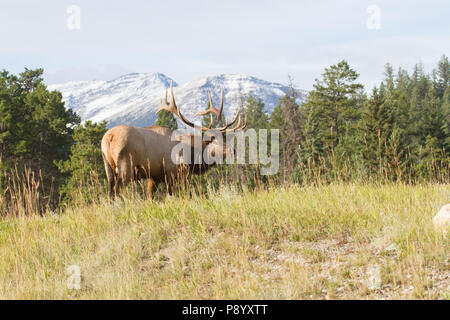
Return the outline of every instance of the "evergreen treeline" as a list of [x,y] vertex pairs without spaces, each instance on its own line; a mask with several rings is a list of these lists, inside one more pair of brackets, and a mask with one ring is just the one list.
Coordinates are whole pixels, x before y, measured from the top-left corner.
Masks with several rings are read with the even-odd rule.
[[305,173],[320,174],[330,180],[336,177],[352,179],[399,179],[413,181],[419,179],[436,180],[449,179],[449,157],[448,153],[450,136],[450,90],[449,81],[450,65],[447,57],[443,55],[437,68],[427,75],[420,64],[416,65],[411,75],[401,68],[396,73],[391,65],[386,64],[385,80],[366,97],[361,84],[357,82],[358,74],[344,61],[325,69],[321,79],[315,79],[314,89],[309,93],[308,100],[300,106],[296,104],[295,89],[283,97],[271,115],[269,128],[281,128],[281,153],[284,175],[300,181],[306,177]]
[[56,91],[50,92],[43,83],[42,75],[43,69],[31,70],[26,69],[16,77],[4,70],[0,74],[0,185],[1,199],[5,196],[15,197],[15,193],[22,193],[26,190],[33,190],[38,195],[41,206],[55,205],[62,196],[69,198],[72,191],[87,186],[82,183],[91,177],[93,172],[97,173],[100,177],[104,177],[100,148],[101,138],[106,131],[106,124],[93,124],[87,121],[85,125],[80,125],[80,118],[71,110],[64,107],[61,94]]
[[[315,80],[314,87],[305,102],[298,106],[296,92],[291,84],[291,89],[282,99],[269,117],[264,109],[264,102],[249,95],[243,103],[248,119],[248,127],[258,129],[280,129],[280,173],[271,180],[307,182],[318,176],[329,181],[334,179],[359,180],[399,180],[412,182],[420,180],[448,182],[450,171],[450,157],[448,153],[450,146],[450,65],[447,57],[443,56],[435,69],[429,74],[425,73],[421,65],[416,65],[411,75],[400,67],[397,71],[387,63],[383,82],[366,94],[362,84],[358,83],[358,73],[344,60],[325,69],[321,78]],[[82,193],[95,181],[104,183],[104,172],[100,148],[101,138],[106,131],[106,123],[94,124],[89,121],[80,126],[80,118],[72,111],[64,107],[61,94],[55,91],[49,92],[43,82],[42,69],[26,70],[17,76],[4,71],[0,72],[0,191],[3,195],[12,194],[22,186],[10,182],[16,178],[26,181],[22,188],[30,181],[35,181],[38,197],[47,198],[47,206],[52,200],[65,199],[70,202],[74,190]],[[160,112],[157,124],[177,129],[177,122],[171,113]],[[238,175],[243,169],[239,165],[234,172]],[[209,116],[203,119],[204,125],[209,125]],[[230,169],[225,167],[219,170],[230,173]],[[91,198],[99,195],[94,193],[88,193]],[[268,181],[266,177],[258,181]]]
[[43,170],[47,176],[57,176],[58,169],[53,161],[62,159],[67,159],[70,153],[70,149],[73,142],[73,135],[74,127],[81,123],[79,118],[74,112],[65,109],[60,93],[55,91],[49,92],[42,81],[43,69],[31,70],[26,70],[18,76],[12,75],[5,71],[0,73],[0,162],[3,168],[21,167],[25,165],[35,171]]

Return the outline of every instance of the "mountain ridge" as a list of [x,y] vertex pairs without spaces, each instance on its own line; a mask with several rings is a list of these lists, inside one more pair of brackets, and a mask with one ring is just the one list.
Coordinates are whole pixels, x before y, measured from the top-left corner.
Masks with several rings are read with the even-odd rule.
[[[289,87],[275,82],[271,82],[251,76],[240,74],[226,74],[210,75],[198,78],[183,84],[179,84],[171,78],[160,72],[153,72],[149,73],[129,73],[110,80],[97,80],[75,81],[58,84],[48,85],[48,89],[60,91],[67,108],[71,108],[80,115],[82,121],[90,120],[96,122],[106,120],[108,128],[120,124],[126,124],[136,126],[146,126],[153,125],[157,118],[156,112],[166,89],[172,81],[177,104],[185,116],[195,122],[200,123],[201,119],[193,117],[197,112],[205,109],[208,104],[208,91],[210,91],[214,102],[218,104],[221,88],[224,87],[224,114],[228,119],[234,114],[247,96],[251,94],[265,103],[265,110],[269,115],[278,103],[279,98],[288,92]],[[307,97],[307,92],[303,90],[297,90],[298,100],[300,104]]]

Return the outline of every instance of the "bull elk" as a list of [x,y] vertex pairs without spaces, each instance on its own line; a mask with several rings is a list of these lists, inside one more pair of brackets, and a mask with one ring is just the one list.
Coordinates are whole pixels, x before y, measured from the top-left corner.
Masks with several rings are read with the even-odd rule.
[[[120,187],[127,185],[130,181],[144,179],[148,179],[147,188],[147,194],[151,195],[156,185],[160,182],[169,182],[169,192],[181,169],[187,168],[191,173],[198,174],[204,172],[216,163],[207,162],[202,157],[201,161],[179,164],[173,162],[171,156],[172,150],[178,143],[182,143],[192,150],[191,155],[198,154],[197,146],[194,134],[186,133],[180,136],[178,141],[171,141],[173,130],[162,126],[136,127],[125,125],[119,125],[107,131],[102,139],[101,149],[108,182],[108,196],[113,197]],[[213,121],[213,114],[216,115],[221,127],[214,129],[222,135],[244,129],[247,125],[247,118],[242,126],[238,110],[232,121],[224,125],[221,118],[223,107],[223,90],[222,88],[219,110],[213,105],[210,92],[209,97],[210,108],[205,111],[197,113],[195,116],[210,114],[211,121],[208,127],[198,127],[183,116],[175,101],[172,83],[171,86],[171,103],[167,104],[167,89],[158,112],[165,110],[174,114],[184,123],[190,127],[202,130],[201,142],[202,154],[222,155],[222,160],[230,150],[226,147],[225,139],[216,139],[210,134]],[[237,122],[234,127],[229,128]]]

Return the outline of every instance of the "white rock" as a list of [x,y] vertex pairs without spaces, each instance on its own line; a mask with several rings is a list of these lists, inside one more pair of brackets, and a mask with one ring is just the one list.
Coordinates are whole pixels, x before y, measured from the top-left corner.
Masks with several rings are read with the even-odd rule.
[[450,224],[450,203],[443,206],[438,213],[434,216],[433,220],[433,224],[436,230],[443,230],[445,236],[447,233],[447,229],[449,228]]
[[375,264],[376,265],[372,265],[368,266],[366,276],[366,284],[369,290],[377,290],[381,288],[381,268],[379,265]]
[[386,246],[385,251],[390,252],[397,252],[398,250],[398,245],[397,247],[396,243],[392,243],[387,247]]

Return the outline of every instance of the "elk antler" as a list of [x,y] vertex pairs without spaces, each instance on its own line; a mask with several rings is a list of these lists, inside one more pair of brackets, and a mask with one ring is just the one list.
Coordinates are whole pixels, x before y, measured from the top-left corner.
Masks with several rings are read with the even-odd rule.
[[223,87],[221,93],[221,97],[220,108],[218,109],[215,108],[212,102],[211,94],[209,93],[210,108],[205,111],[197,113],[196,116],[203,115],[210,113],[210,123],[208,127],[198,126],[186,119],[181,113],[175,102],[172,81],[171,83],[171,101],[169,105],[167,103],[167,88],[165,93],[164,102],[161,98],[161,106],[156,113],[158,114],[161,110],[165,110],[174,114],[178,116],[184,123],[193,128],[201,129],[201,131],[207,131],[212,128],[213,120],[213,112],[218,117],[219,123],[223,126],[215,129],[223,133],[229,132],[233,132],[239,130],[243,130],[247,125],[247,115],[246,117],[245,124],[240,128],[240,117],[237,125],[231,129],[227,129],[234,123],[235,123],[239,115],[240,111],[237,112],[233,120],[224,126],[221,117],[222,112],[223,108]]
[[[220,130],[222,128],[218,129],[218,130],[224,133],[231,132],[239,131],[244,129],[247,127],[248,121],[247,115],[245,115],[245,120],[243,125],[241,126],[240,127],[241,119],[239,115],[239,118],[238,123],[232,129],[228,129]],[[229,127],[235,120],[231,121],[226,127]],[[236,113],[239,114],[239,113],[240,112]]]
[[223,108],[223,87],[221,90],[221,94],[220,105],[219,109],[215,108],[214,105],[212,101],[211,93],[208,91],[209,99],[209,105],[210,105],[209,109],[206,110],[201,112],[199,112],[194,116],[200,116],[205,115],[209,113],[211,114],[213,113],[216,115],[220,125],[223,126],[223,124],[221,116]]
[[230,122],[225,125],[225,126],[217,128],[216,130],[221,131],[223,131],[227,129],[234,123],[235,123],[238,118],[239,114],[240,114],[240,110],[238,110],[235,115],[234,119]]
[[170,91],[171,89],[171,101],[169,106],[167,103],[167,88],[165,92],[164,103],[162,99],[161,100],[160,104],[161,106],[156,113],[158,114],[161,110],[165,110],[172,113],[176,115],[186,124],[194,128],[195,126],[192,122],[188,121],[181,113],[176,104],[175,101],[173,89],[173,84],[171,81]]

